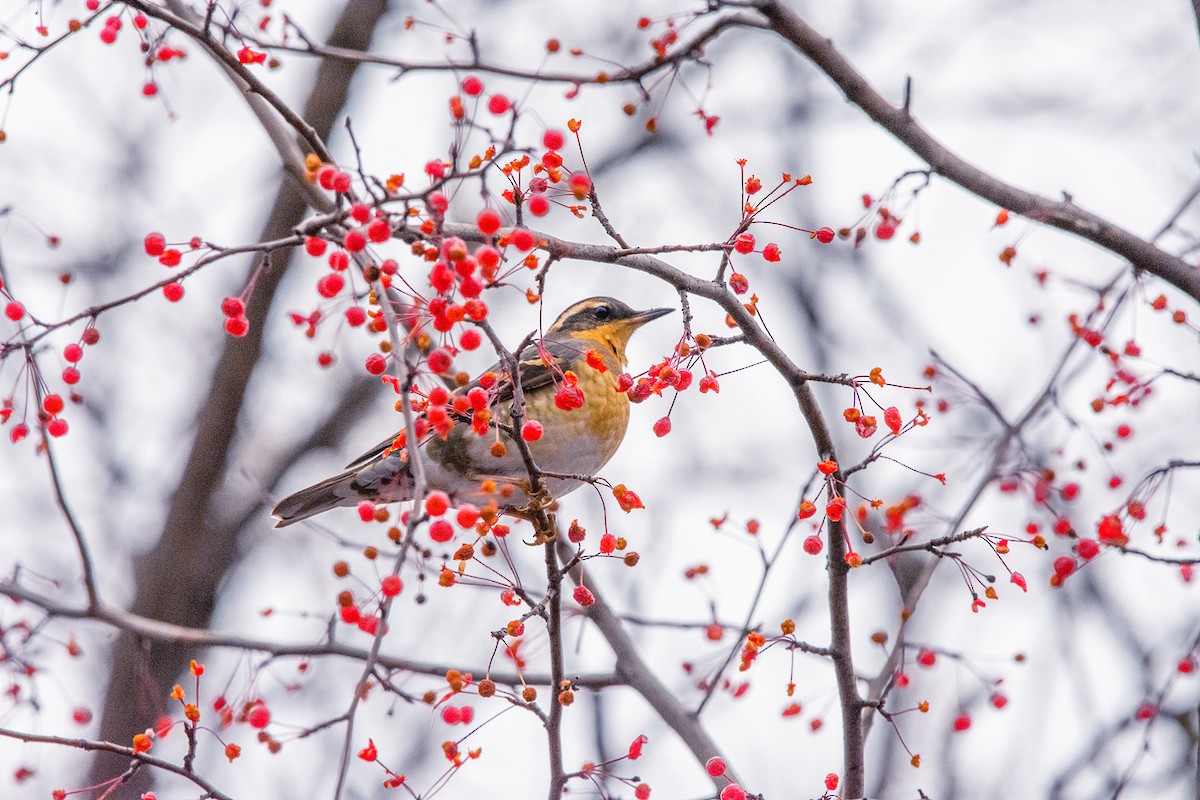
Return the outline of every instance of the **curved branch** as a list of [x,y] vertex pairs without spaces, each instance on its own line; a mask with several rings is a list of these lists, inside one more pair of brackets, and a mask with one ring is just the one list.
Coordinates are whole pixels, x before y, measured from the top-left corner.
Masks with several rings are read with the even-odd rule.
[[198,773],[160,758],[143,753],[136,753],[132,747],[127,747],[107,742],[28,733],[0,727],[0,737],[31,743],[53,744],[72,747],[85,751],[95,751],[112,753],[127,757],[132,761],[179,775],[204,790],[204,796],[216,800],[233,800],[230,796],[222,792]]
[[994,177],[951,152],[915,121],[906,108],[891,105],[832,43],[805,22],[782,0],[764,0],[758,7],[769,20],[774,31],[809,59],[842,90],[847,99],[929,165],[932,171],[977,196],[1034,221],[1074,234],[1128,260],[1136,270],[1148,272],[1175,286],[1200,303],[1200,269],[1101,217],[1077,206],[1068,198],[1057,201],[1017,188]]
[[[0,595],[38,607],[51,617],[91,621],[105,624],[143,639],[195,648],[226,648],[261,652],[274,657],[311,657],[336,656],[366,662],[371,655],[368,650],[330,641],[315,643],[284,643],[249,637],[217,634],[210,630],[163,622],[102,604],[92,609],[70,607],[28,590],[10,581],[2,581],[0,585]],[[374,663],[386,668],[443,678],[450,669],[463,669],[461,665],[418,661],[379,654]],[[513,686],[527,684],[550,685],[555,682],[550,675],[535,673],[508,673],[491,670],[488,675],[497,683]],[[579,687],[598,689],[624,686],[627,682],[616,673],[597,673],[571,677],[572,682]],[[482,674],[484,669],[468,670]]]

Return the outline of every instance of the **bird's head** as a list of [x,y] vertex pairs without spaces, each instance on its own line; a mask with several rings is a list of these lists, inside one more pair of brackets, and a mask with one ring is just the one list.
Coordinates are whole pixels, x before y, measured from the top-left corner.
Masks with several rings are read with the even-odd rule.
[[579,301],[562,312],[547,332],[547,337],[592,340],[602,349],[610,349],[622,365],[625,361],[625,348],[634,332],[644,324],[671,312],[671,308],[657,308],[644,311],[636,311],[626,304],[613,298],[600,296]]

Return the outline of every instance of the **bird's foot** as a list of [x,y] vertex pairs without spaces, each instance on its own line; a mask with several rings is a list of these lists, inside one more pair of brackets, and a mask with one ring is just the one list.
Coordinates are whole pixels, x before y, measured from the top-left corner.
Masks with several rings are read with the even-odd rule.
[[522,515],[533,523],[535,531],[533,540],[525,543],[531,546],[543,545],[554,541],[558,535],[556,519],[554,513],[544,513],[549,509],[554,508],[556,504],[555,498],[544,490],[531,495],[528,505],[522,510]]

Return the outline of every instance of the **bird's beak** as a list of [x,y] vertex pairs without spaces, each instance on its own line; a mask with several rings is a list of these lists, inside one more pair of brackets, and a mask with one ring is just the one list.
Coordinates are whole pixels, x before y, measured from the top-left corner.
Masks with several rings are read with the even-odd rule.
[[627,322],[635,329],[649,322],[672,312],[675,309],[669,308],[658,308],[640,312],[629,318]]

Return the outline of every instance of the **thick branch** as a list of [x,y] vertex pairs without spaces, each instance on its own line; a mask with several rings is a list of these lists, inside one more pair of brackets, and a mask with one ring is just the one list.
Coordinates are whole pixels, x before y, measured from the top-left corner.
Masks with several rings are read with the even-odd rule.
[[[586,613],[614,652],[618,673],[654,710],[659,716],[679,737],[700,764],[715,756],[724,756],[701,724],[656,676],[641,656],[638,649],[595,585],[589,581],[588,585],[596,601],[586,608]],[[570,560],[574,555],[570,546],[559,537],[557,544],[560,558]],[[582,567],[578,563],[568,571],[575,585],[583,585]],[[718,790],[723,787],[723,782],[713,777],[713,784]]]
[[[136,636],[140,639],[182,646],[194,651],[209,648],[226,648],[266,654],[275,657],[311,657],[334,656],[364,662],[371,656],[369,650],[332,641],[288,643],[242,636],[219,634],[207,629],[195,628],[163,622],[102,604],[94,609],[67,606],[8,581],[0,582],[0,595],[38,607],[51,617],[93,621]],[[380,654],[375,663],[388,669],[399,670],[441,678],[451,669],[484,673],[484,668],[464,669],[462,665],[414,660]],[[554,678],[548,674],[532,672],[505,672],[492,669],[487,674],[497,683],[512,686],[554,684]],[[626,682],[618,675],[611,672],[573,676],[572,680],[577,686],[594,689],[623,686]]]

